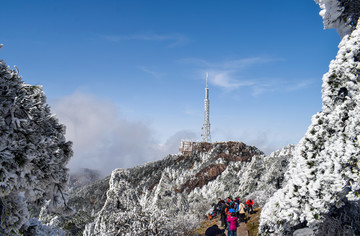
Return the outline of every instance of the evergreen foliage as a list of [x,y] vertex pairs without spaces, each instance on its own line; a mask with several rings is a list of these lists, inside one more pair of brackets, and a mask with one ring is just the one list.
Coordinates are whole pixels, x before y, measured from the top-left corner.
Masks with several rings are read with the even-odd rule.
[[[347,205],[359,206],[360,180],[360,119],[359,115],[360,111],[360,29],[359,24],[351,35],[345,36],[339,45],[339,50],[335,60],[331,61],[328,72],[323,76],[322,96],[323,104],[322,111],[312,117],[312,122],[305,136],[296,147],[295,153],[285,176],[288,180],[287,185],[278,191],[269,199],[262,212],[260,230],[264,234],[278,233],[285,235],[292,232],[298,225],[306,224],[311,228],[320,232],[320,227],[329,219],[334,220],[334,212],[341,212],[341,208]],[[353,218],[348,224],[355,228],[360,228],[358,218]],[[340,216],[338,220],[343,223]]]
[[72,155],[72,143],[65,140],[65,128],[50,111],[50,107],[46,103],[46,97],[41,87],[29,85],[23,82],[18,74],[18,70],[11,70],[4,61],[0,61],[0,185],[1,229],[8,234],[18,234],[21,227],[28,225],[28,218],[27,203],[34,203],[41,207],[46,201],[51,211],[71,213],[71,209],[67,207],[65,189],[68,179],[68,169],[65,167]]
[[352,30],[354,30],[355,29],[358,22],[358,20],[360,16],[360,1],[358,0],[341,0],[340,3],[341,7],[343,7],[343,13],[340,17],[340,19],[350,25]]
[[324,22],[324,28],[327,29],[331,28],[335,28],[339,34],[341,38],[355,30],[358,20],[360,16],[360,0],[315,0],[315,2],[319,4],[322,9],[320,14],[323,18]]

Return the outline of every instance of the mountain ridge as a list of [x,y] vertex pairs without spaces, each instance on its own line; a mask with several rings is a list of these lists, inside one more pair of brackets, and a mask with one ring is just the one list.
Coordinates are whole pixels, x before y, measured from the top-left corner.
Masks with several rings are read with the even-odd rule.
[[[161,160],[126,169],[115,169],[110,176],[83,187],[70,195],[69,204],[75,207],[78,212],[71,220],[65,218],[58,223],[58,227],[62,228],[72,222],[74,228],[68,229],[78,233],[72,235],[143,235],[147,234],[182,235],[190,229],[196,228],[218,197],[224,198],[230,195],[239,195],[244,201],[250,192],[254,200],[259,199],[257,204],[261,204],[265,201],[258,198],[276,191],[279,182],[283,181],[283,174],[285,170],[279,171],[276,166],[281,166],[281,162],[288,162],[294,146],[289,146],[266,157],[260,150],[253,146],[249,146],[241,142],[230,141],[219,143],[193,143],[193,149],[191,153],[186,155],[182,153],[170,155]],[[89,193],[93,189],[103,189],[97,193],[98,205],[96,209],[89,201]],[[275,171],[280,177],[269,178],[263,171],[265,167]],[[264,193],[264,185],[254,183],[262,180],[270,191]],[[52,216],[48,216],[46,222],[51,222]],[[106,189],[106,199],[101,198]],[[243,181],[253,177],[253,181]],[[108,189],[104,187],[108,184]]]

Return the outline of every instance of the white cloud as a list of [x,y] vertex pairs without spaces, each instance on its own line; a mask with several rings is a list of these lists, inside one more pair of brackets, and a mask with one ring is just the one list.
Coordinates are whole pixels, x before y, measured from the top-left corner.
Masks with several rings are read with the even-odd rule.
[[161,151],[163,153],[166,155],[167,154],[172,154],[177,153],[180,145],[181,140],[190,140],[195,141],[197,138],[197,134],[192,131],[184,130],[177,132],[169,138],[168,139],[164,144],[160,145]]
[[139,69],[151,75],[152,76],[157,79],[161,78],[164,74],[163,73],[152,70],[147,67],[143,66],[140,66]]
[[259,86],[259,81],[246,79],[247,80],[242,79],[241,72],[245,69],[252,66],[281,60],[276,58],[262,57],[251,57],[249,58],[243,58],[239,59],[222,61],[218,62],[210,62],[202,59],[196,58],[188,58],[180,60],[181,63],[191,64],[199,69],[196,69],[203,74],[206,72],[209,72],[209,82],[214,85],[223,88],[227,90],[232,90],[247,86],[254,89]]
[[197,58],[188,58],[180,60],[181,63],[191,64],[196,68],[197,72],[203,75],[207,72],[209,72],[209,82],[213,85],[224,89],[228,91],[231,91],[246,87],[251,91],[253,96],[259,96],[265,93],[280,91],[290,92],[306,88],[308,86],[312,83],[310,79],[303,79],[295,80],[297,79],[271,78],[243,78],[243,70],[253,67],[266,63],[279,61],[283,60],[279,58],[261,57],[251,57],[249,58],[244,58],[224,61],[216,62],[212,62]]
[[219,70],[221,71],[209,71],[209,81],[214,85],[227,89],[231,90],[232,89],[236,89],[240,87],[247,86],[251,86],[255,83],[251,81],[248,81],[235,79],[233,74],[237,72],[233,71],[223,71]]
[[263,78],[256,80],[253,85],[252,83],[251,89],[252,87],[252,95],[256,97],[256,96],[260,96],[262,94],[272,92],[277,92],[281,91],[286,92],[292,92],[300,90],[305,88],[311,85],[312,81],[308,79],[298,80],[275,79],[274,78],[270,79]]
[[176,33],[174,34],[164,34],[148,33],[145,33],[141,34],[121,35],[106,35],[100,36],[106,40],[114,42],[127,41],[158,41],[167,42],[167,47],[173,47],[180,46],[185,44],[189,41],[187,37],[181,34]]
[[215,72],[209,74],[214,74],[211,78],[210,80],[212,83],[221,87],[230,88],[235,88],[239,87],[239,83],[231,78],[230,76],[230,72],[226,71],[221,71],[217,73]]
[[169,138],[169,140],[163,144],[159,144],[150,125],[143,121],[129,120],[120,115],[114,103],[107,101],[103,101],[96,97],[87,94],[79,93],[75,93],[52,102],[52,111],[58,116],[60,123],[66,124],[67,130],[66,138],[73,142],[74,155],[69,164],[70,171],[74,172],[81,168],[86,168],[99,170],[108,175],[114,168],[125,168],[164,158],[168,153],[177,153],[181,138],[193,137],[191,132],[180,132]]
[[245,68],[249,67],[253,65],[261,64],[275,61],[279,61],[280,59],[264,57],[250,57],[252,58],[247,58],[232,60],[219,63],[218,65],[214,64],[214,66],[219,66],[220,68],[229,69],[239,70]]
[[262,64],[280,61],[284,60],[280,58],[262,57],[250,57],[248,58],[243,58],[216,62],[212,62],[199,58],[187,58],[180,60],[180,63],[190,64],[196,68],[197,72],[203,75],[207,72],[209,72],[209,80],[210,84],[221,88],[227,91],[231,91],[246,87],[251,91],[253,96],[259,96],[262,94],[271,92],[282,91],[290,92],[306,88],[308,86],[312,83],[311,80],[305,79],[296,80],[294,79],[272,78],[243,78],[243,70],[258,66]]
[[213,69],[218,70],[230,70],[234,71],[244,69],[249,67],[255,65],[272,62],[276,61],[280,61],[283,60],[278,58],[262,57],[250,57],[248,58],[243,58],[231,60],[227,60],[218,62],[212,62],[199,58],[185,58],[180,60],[181,63],[191,64],[197,67]]
[[289,91],[294,91],[302,89],[312,84],[312,81],[307,79],[303,80],[296,81],[296,83],[287,85],[287,88],[285,88]]
[[[222,140],[226,140],[239,141],[243,142],[247,145],[256,147],[267,155],[276,150],[282,148],[284,143],[288,144],[288,139],[279,134],[276,130],[268,129],[264,129],[252,128],[252,129],[232,127],[231,128],[227,127],[224,127],[213,130],[213,141]],[[234,131],[238,129],[240,131]]]

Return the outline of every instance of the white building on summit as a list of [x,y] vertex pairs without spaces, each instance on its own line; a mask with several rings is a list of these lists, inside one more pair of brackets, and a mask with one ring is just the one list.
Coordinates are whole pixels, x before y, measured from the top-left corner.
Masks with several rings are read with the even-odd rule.
[[201,134],[203,143],[204,142],[209,142],[211,143],[210,125],[209,112],[209,96],[208,79],[208,72],[206,75],[206,83],[205,94],[205,98],[204,102],[205,110],[204,122],[202,128],[202,134]]
[[192,150],[193,142],[189,140],[181,140],[181,144],[179,150],[180,154],[186,155],[190,155],[192,154]]

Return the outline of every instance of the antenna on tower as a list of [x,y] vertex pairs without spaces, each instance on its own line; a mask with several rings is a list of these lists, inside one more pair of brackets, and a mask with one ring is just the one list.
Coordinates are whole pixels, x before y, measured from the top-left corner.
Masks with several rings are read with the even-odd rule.
[[209,97],[208,78],[208,73],[206,73],[206,86],[205,91],[204,108],[205,108],[204,115],[204,122],[202,128],[202,134],[201,134],[203,143],[204,142],[210,142],[211,144],[210,124],[209,113],[209,105],[210,105],[209,101]]
[[206,88],[208,88],[208,71],[206,74]]

